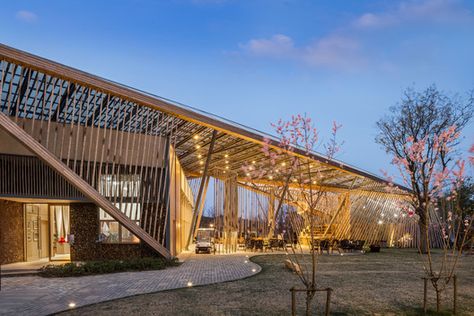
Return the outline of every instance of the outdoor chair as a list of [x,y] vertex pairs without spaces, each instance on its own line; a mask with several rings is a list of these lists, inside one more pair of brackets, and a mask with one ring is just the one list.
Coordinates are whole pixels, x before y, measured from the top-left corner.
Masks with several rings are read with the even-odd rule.
[[356,240],[354,244],[354,248],[352,248],[356,251],[362,251],[363,249],[364,243],[365,245],[365,240]]
[[264,249],[264,241],[260,239],[258,240],[254,240],[254,247],[255,251],[259,250],[263,251]]
[[325,240],[321,240],[319,244],[319,250],[321,254],[326,250],[329,255],[330,245],[330,240],[326,239]]
[[380,245],[371,244],[370,247],[370,252],[380,252],[381,247],[380,246]]
[[245,245],[246,251],[247,249],[252,250],[254,247],[254,243],[252,239],[248,238],[247,240],[246,238]]
[[269,240],[271,250],[280,248],[280,240],[274,238]]
[[340,243],[339,248],[343,250],[344,252],[348,251],[352,251],[353,250],[353,246],[350,241],[351,240],[345,239],[344,239],[340,241]]

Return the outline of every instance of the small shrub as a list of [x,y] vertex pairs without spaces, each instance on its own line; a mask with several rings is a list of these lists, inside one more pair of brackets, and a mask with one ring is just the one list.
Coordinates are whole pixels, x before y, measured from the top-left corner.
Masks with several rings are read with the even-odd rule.
[[131,271],[136,271],[159,270],[171,266],[175,266],[179,264],[176,258],[170,260],[155,258],[131,258],[133,259],[121,260],[91,261],[81,262],[73,262],[60,265],[48,265],[41,268],[40,275],[44,277],[66,277],[113,273]]

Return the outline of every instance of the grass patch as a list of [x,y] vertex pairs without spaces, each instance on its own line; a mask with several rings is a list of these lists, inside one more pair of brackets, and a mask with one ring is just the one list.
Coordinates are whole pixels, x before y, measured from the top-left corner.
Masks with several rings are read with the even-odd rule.
[[[296,274],[285,268],[284,261],[288,256],[277,254],[262,254],[249,259],[263,267],[261,272],[249,278],[230,282],[167,291],[135,296],[97,304],[68,311],[64,315],[107,315],[114,316],[118,314],[139,315],[203,315],[207,316],[236,315],[288,316],[291,309],[291,297],[289,289],[294,286],[301,289],[302,285]],[[423,315],[422,307],[423,299],[423,274],[419,255],[415,249],[384,249],[379,253],[371,253],[355,256],[319,256],[317,283],[321,287],[330,287],[334,289],[331,300],[331,315],[402,315],[406,316]],[[461,258],[457,272],[458,278],[458,315],[474,315],[474,256],[465,256]],[[442,294],[442,312],[435,313],[435,293],[433,288],[429,286],[428,299],[428,315],[450,315],[452,307],[452,286]],[[318,293],[315,298],[313,315],[322,315],[325,302],[325,293]],[[304,315],[304,294],[297,294],[297,315]],[[309,255],[301,258],[302,266],[310,261]],[[435,252],[434,257],[442,254]]]
[[180,263],[175,259],[168,260],[157,258],[131,258],[133,259],[121,260],[93,261],[79,262],[73,262],[60,265],[48,265],[42,268],[41,269],[39,275],[45,277],[73,277],[89,275],[113,273],[121,272],[134,271],[160,270],[172,266],[176,266]]

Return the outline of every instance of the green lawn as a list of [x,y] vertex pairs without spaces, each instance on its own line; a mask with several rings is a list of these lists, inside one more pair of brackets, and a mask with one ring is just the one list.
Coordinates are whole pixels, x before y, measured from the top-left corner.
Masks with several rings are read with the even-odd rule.
[[[283,266],[285,255],[260,255],[251,259],[263,267],[262,272],[252,277],[242,280],[212,285],[182,289],[137,296],[98,304],[70,311],[65,314],[78,315],[102,314],[109,315],[126,314],[157,315],[289,315],[291,303],[289,289],[294,286],[301,286],[298,277]],[[423,294],[422,269],[419,256],[415,250],[391,250],[383,249],[381,253],[372,253],[356,256],[321,256],[318,267],[318,276],[321,287],[330,287],[334,289],[331,309],[333,315],[420,315]],[[462,257],[458,270],[458,315],[474,315],[474,256]],[[448,304],[452,291],[450,287],[443,297],[443,308],[448,311],[452,307]],[[318,311],[320,315],[325,297],[322,292],[318,298]],[[435,308],[434,290],[430,288],[430,307]],[[299,315],[303,314],[304,299],[302,295],[299,299]]]

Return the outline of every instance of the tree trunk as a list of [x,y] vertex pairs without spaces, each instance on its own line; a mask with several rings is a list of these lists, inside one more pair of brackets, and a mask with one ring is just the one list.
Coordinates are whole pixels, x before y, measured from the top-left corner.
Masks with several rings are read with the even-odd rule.
[[439,314],[440,310],[440,292],[436,287],[435,291],[436,289],[436,309]]
[[306,302],[306,314],[307,316],[311,316],[312,314],[312,310],[311,306],[312,300],[314,296],[314,291],[308,290],[307,289]]
[[419,216],[419,220],[420,238],[420,249],[421,253],[427,253],[429,245],[428,246],[429,241],[428,234],[428,211],[424,209],[420,208],[416,210],[416,212]]

